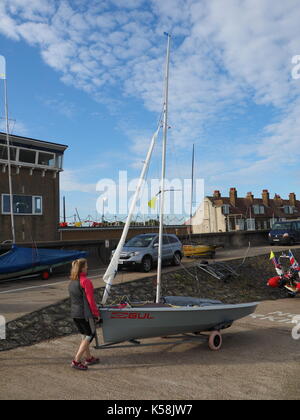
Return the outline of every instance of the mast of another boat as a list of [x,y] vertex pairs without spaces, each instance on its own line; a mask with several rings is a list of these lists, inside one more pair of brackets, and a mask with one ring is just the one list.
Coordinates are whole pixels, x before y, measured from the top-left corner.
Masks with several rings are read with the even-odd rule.
[[169,79],[169,73],[170,51],[170,42],[171,38],[170,34],[165,33],[168,39],[167,46],[166,66],[165,71],[165,80],[164,103],[163,133],[162,164],[161,185],[160,189],[161,193],[160,198],[159,230],[159,240],[158,255],[157,278],[156,301],[158,304],[160,300],[161,290],[161,281],[162,259],[163,237],[164,213],[165,174],[166,164],[166,146],[167,142],[168,120],[168,101]]
[[9,189],[10,205],[11,228],[12,234],[12,240],[15,245],[15,226],[14,222],[13,201],[12,179],[11,170],[11,156],[10,151],[9,130],[8,107],[7,81],[6,74],[6,61],[4,56],[0,56],[2,64],[1,69],[3,66],[3,71],[0,75],[0,78],[4,80],[4,95],[5,109],[6,131],[7,154],[8,166]]
[[191,239],[192,231],[192,225],[193,207],[193,199],[194,181],[194,145],[193,143],[192,158],[192,167],[191,184],[191,196],[190,213],[190,219],[189,234],[190,244],[192,239],[192,237]]

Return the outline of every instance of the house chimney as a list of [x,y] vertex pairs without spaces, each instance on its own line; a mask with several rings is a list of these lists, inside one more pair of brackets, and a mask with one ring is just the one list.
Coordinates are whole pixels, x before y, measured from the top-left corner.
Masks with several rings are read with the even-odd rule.
[[282,200],[279,194],[275,194],[274,198],[274,202],[276,206],[281,206],[282,204]]
[[251,205],[252,204],[254,200],[254,196],[253,196],[252,192],[248,192],[246,198],[246,199],[250,201]]
[[290,206],[296,207],[296,194],[294,193],[290,193],[289,196],[289,200]]
[[270,205],[269,199],[270,199],[268,190],[264,189],[262,192],[262,196],[263,204],[267,207],[271,206]]
[[221,198],[221,194],[219,190],[215,190],[213,194],[213,197],[216,199],[220,199]]
[[229,196],[230,200],[230,204],[234,207],[236,207],[237,193],[236,188],[230,188],[230,192]]

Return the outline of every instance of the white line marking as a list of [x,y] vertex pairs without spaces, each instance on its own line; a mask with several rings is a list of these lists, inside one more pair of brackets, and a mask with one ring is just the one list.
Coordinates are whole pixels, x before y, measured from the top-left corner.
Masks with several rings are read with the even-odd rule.
[[[69,280],[65,280],[67,281],[58,281],[55,283],[46,284],[37,286],[30,286],[23,288],[16,289],[12,289],[0,292],[0,294],[3,294],[14,293],[29,290],[41,288],[53,286],[59,284],[63,284],[69,282]],[[96,276],[89,276],[87,277],[91,279],[94,278],[98,278],[102,275],[100,274]]]

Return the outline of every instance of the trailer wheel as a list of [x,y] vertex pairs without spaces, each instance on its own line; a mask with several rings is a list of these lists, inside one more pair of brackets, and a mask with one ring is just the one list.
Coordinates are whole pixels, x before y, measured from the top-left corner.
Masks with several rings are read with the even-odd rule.
[[44,280],[48,280],[50,276],[50,272],[46,270],[42,272],[41,275],[41,279]]
[[217,351],[221,348],[222,344],[222,337],[219,331],[214,331],[210,334],[209,338],[208,343],[209,348],[213,351]]

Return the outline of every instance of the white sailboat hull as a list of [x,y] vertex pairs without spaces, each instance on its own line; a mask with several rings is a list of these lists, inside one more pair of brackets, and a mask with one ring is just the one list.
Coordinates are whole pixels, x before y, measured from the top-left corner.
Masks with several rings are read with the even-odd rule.
[[116,343],[130,340],[157,337],[176,334],[195,332],[201,332],[215,330],[219,330],[230,326],[234,321],[247,316],[254,312],[259,303],[255,303],[235,304],[231,305],[223,304],[218,304],[200,307],[171,307],[167,305],[162,305],[158,307],[149,306],[125,308],[121,309],[110,307],[99,308],[103,322],[103,337],[105,343]]

